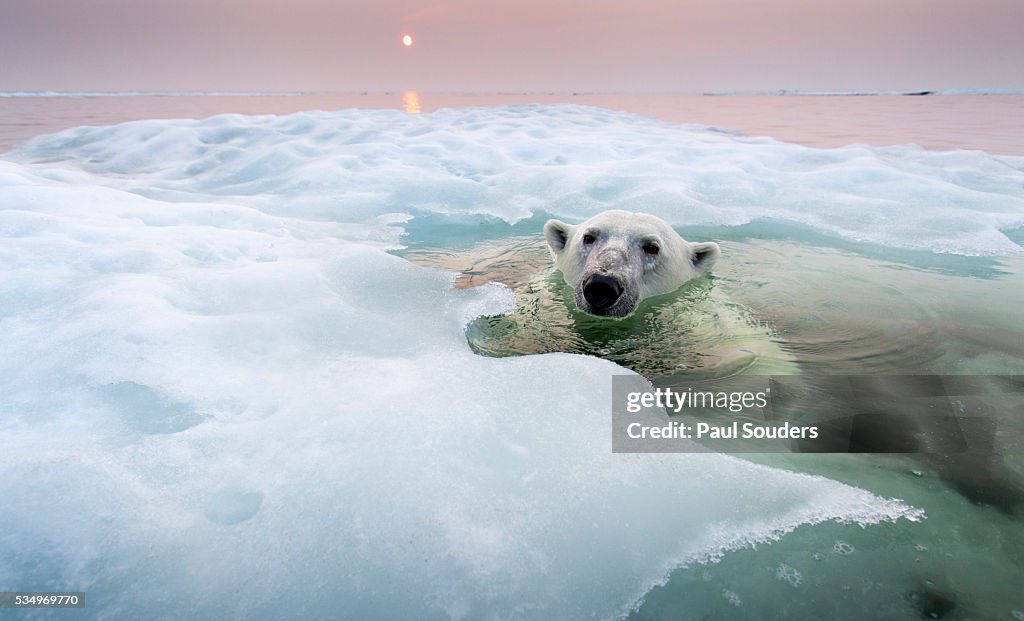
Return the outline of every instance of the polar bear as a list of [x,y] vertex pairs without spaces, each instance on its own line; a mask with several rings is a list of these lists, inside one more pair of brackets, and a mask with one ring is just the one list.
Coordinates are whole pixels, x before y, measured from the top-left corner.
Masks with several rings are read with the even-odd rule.
[[688,243],[665,221],[651,214],[612,210],[603,212],[578,225],[570,225],[554,218],[544,225],[544,235],[556,266],[569,286],[573,288],[576,306],[583,311],[597,316],[624,317],[632,313],[642,299],[675,291],[684,284],[704,274],[716,261],[722,252],[715,242]]
[[[495,282],[514,291],[516,308],[507,315],[477,317],[465,329],[468,346],[477,354],[499,357],[559,352],[603,357],[649,378],[680,374],[693,378],[730,377],[737,374],[794,374],[796,370],[791,356],[778,344],[775,330],[758,313],[732,300],[715,279],[696,277],[708,270],[721,253],[716,244],[687,244],[661,220],[648,216],[658,224],[647,230],[651,243],[661,242],[656,252],[640,252],[661,258],[649,264],[657,267],[657,280],[647,273],[645,287],[635,286],[637,300],[651,296],[627,316],[613,319],[576,308],[576,286],[568,286],[570,267],[562,274],[554,264],[568,260],[565,247],[574,253],[573,235],[587,235],[583,227],[614,211],[575,226],[555,221],[535,233],[481,240],[466,248],[434,247],[415,243],[400,254],[424,267],[440,268],[457,274],[452,285],[461,290]],[[671,254],[677,264],[673,276],[663,275]],[[620,211],[615,220],[632,223],[636,214]],[[581,283],[584,267],[572,272]],[[547,237],[555,235],[556,252]]]

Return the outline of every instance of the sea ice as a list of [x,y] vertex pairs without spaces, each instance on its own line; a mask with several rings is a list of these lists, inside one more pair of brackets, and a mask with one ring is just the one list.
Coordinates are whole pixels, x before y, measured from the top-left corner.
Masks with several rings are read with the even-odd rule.
[[[401,225],[414,210],[494,214],[514,221],[541,207],[570,218],[615,205],[647,209],[679,223],[737,223],[761,216],[784,217],[881,242],[968,252],[1010,252],[1017,248],[996,229],[1021,219],[1020,161],[977,154],[928,154],[914,149],[817,151],[574,106],[445,111],[416,117],[390,112],[305,113],[286,117],[221,116],[203,121],[148,121],[103,128],[80,128],[33,140],[0,163],[0,553],[0,590],[79,590],[89,592],[89,613],[99,617],[266,618],[323,616],[361,618],[616,618],[629,610],[674,568],[830,519],[864,524],[920,516],[920,511],[823,478],[790,473],[715,454],[612,455],[609,419],[611,376],[624,370],[602,359],[562,354],[496,359],[471,354],[462,331],[472,317],[510,311],[512,293],[498,285],[456,291],[450,273],[419,267],[386,252],[400,244]],[[944,205],[942,226],[931,221],[933,203]],[[907,209],[882,224],[894,202]]]
[[447,214],[488,214],[514,222],[542,209],[562,218],[584,219],[604,209],[645,210],[680,226],[741,224],[764,219],[784,221],[843,238],[898,248],[970,255],[1006,255],[1020,248],[1000,231],[1024,226],[1024,158],[969,151],[930,151],[912,146],[817,149],[589,107],[529,105],[452,110],[414,116],[393,110],[300,113],[282,117],[223,115],[199,121],[140,121],[109,127],[73,129],[29,140],[7,158],[32,165],[32,173],[52,181],[109,187],[167,202],[231,202],[274,215],[360,224],[385,214],[430,211]]

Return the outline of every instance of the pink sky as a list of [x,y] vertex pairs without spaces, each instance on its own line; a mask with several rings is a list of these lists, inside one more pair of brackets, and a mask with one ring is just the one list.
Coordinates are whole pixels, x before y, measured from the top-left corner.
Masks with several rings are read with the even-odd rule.
[[[0,0],[0,90],[303,90],[352,92],[414,89],[424,91],[703,91],[796,89],[857,90],[980,88],[1024,89],[1024,0],[646,0],[620,1],[462,0],[442,1],[386,0],[350,2],[327,0]],[[412,49],[400,45],[405,32],[417,39]]]

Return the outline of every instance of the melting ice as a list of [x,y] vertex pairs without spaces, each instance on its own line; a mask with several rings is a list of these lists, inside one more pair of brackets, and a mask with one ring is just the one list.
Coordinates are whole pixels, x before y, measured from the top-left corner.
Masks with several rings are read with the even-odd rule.
[[1001,254],[1019,250],[1001,231],[1024,224],[1024,159],[912,148],[817,150],[589,108],[528,106],[446,111],[416,116],[387,111],[312,112],[282,117],[221,116],[201,121],[148,121],[101,128],[80,128],[34,139],[0,160],[0,564],[0,590],[83,590],[95,616],[163,616],[171,607],[183,617],[336,616],[392,618],[614,618],[626,613],[674,568],[827,520],[867,524],[921,515],[910,506],[821,478],[784,472],[719,455],[612,455],[609,430],[610,375],[626,371],[602,359],[564,354],[492,359],[471,354],[462,331],[469,319],[510,310],[513,296],[498,285],[455,291],[449,273],[423,268],[386,253],[400,244],[401,224],[416,212],[483,213],[514,221],[540,209],[571,219],[612,207],[643,209],[680,224],[741,224],[759,218],[784,219],[834,235],[902,248],[969,254]]

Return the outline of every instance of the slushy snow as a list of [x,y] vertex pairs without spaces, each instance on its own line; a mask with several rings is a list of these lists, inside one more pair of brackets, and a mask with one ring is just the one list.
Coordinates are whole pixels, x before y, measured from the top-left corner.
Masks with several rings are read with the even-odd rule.
[[451,214],[487,214],[514,222],[542,209],[562,219],[581,220],[607,209],[644,210],[677,225],[738,225],[765,219],[789,222],[846,239],[905,249],[969,255],[1007,255],[1021,248],[1000,231],[1024,226],[1024,157],[994,156],[978,151],[930,151],[911,146],[821,149],[781,143],[769,138],[746,138],[698,126],[681,125],[586,106],[526,106],[449,110],[416,116],[393,110],[301,113],[283,117],[224,115],[201,121],[145,121],[100,128],[79,128],[30,140],[7,157],[32,166],[26,171],[65,187],[101,186],[169,202],[215,202],[251,206],[268,215],[363,224],[380,215],[420,210]]
[[103,128],[80,128],[32,140],[0,163],[0,590],[88,591],[87,615],[103,618],[293,618],[621,618],[675,568],[828,520],[868,524],[922,515],[905,504],[818,477],[789,473],[715,454],[617,455],[610,453],[611,375],[627,372],[605,360],[562,354],[494,359],[471,354],[462,329],[476,315],[509,312],[513,295],[499,284],[455,291],[450,273],[419,267],[386,252],[399,246],[402,223],[417,211],[490,214],[514,221],[542,208],[564,218],[581,218],[610,207],[642,208],[679,224],[732,224],[762,217],[788,219],[838,235],[908,248],[975,254],[1018,250],[998,229],[1024,223],[1020,160],[963,152],[931,153],[912,148],[815,150],[589,108],[525,106],[410,115],[385,111],[316,112],[282,117],[221,116],[201,121],[148,121]]

